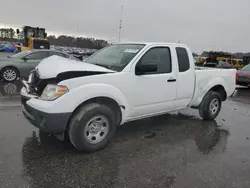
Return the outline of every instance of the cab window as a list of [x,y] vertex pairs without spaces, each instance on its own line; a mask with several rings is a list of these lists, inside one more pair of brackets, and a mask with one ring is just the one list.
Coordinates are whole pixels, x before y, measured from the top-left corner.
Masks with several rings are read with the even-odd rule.
[[176,51],[178,60],[179,72],[184,72],[188,70],[189,70],[190,66],[190,64],[188,54],[186,49],[182,47],[176,47]]
[[156,47],[148,50],[143,56],[138,63],[141,65],[152,64],[156,64],[157,66],[157,71],[148,73],[146,74],[159,74],[168,73],[172,72],[171,55],[170,50],[168,47]]

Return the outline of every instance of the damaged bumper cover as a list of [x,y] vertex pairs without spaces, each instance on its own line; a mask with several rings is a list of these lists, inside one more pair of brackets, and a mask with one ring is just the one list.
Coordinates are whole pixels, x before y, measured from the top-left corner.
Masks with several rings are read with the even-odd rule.
[[22,111],[24,115],[25,118],[32,124],[36,127],[40,129],[41,131],[53,134],[63,134],[67,127],[68,122],[71,115],[71,113],[47,113],[34,108],[27,104],[27,100],[28,101],[32,98],[37,98],[37,96],[31,95],[27,92],[29,89],[25,87],[29,87],[29,86],[26,81],[23,81],[24,85],[24,86],[21,91],[21,97]]

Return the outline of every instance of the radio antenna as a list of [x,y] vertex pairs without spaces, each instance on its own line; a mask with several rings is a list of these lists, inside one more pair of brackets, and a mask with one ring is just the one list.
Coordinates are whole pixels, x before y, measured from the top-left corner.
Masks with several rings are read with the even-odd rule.
[[123,9],[123,5],[121,5],[121,12],[120,17],[119,30],[118,42],[120,43],[122,30],[122,19]]

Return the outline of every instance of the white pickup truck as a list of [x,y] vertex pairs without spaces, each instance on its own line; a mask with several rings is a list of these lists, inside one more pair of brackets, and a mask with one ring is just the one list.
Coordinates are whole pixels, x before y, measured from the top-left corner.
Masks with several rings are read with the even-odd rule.
[[232,95],[235,90],[236,69],[211,69],[195,68],[192,54],[189,48],[185,45],[180,44],[158,43],[125,43],[112,45],[105,48],[96,53],[87,59],[82,63],[56,56],[53,56],[43,60],[31,74],[28,81],[23,81],[24,86],[21,91],[21,97],[24,116],[35,126],[42,131],[57,135],[68,135],[72,143],[77,149],[89,152],[98,150],[106,146],[115,134],[117,127],[127,122],[159,115],[172,111],[183,109],[189,107],[198,109],[201,117],[205,120],[211,120],[215,118],[220,111],[222,102]]

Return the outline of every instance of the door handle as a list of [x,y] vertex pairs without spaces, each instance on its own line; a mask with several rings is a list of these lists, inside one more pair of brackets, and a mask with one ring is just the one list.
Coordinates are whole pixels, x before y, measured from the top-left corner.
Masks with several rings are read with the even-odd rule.
[[166,81],[168,82],[175,82],[176,80],[177,79],[171,78]]

